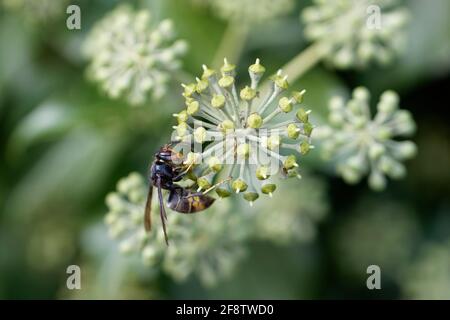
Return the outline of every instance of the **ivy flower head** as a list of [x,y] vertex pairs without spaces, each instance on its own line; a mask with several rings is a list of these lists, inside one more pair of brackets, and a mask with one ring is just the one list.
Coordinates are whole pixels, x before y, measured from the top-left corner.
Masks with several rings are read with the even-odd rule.
[[398,109],[399,97],[394,91],[386,91],[382,94],[378,103],[376,115],[372,118],[369,104],[370,94],[366,88],[358,87],[353,92],[352,98],[346,102],[340,97],[335,97],[330,100],[329,126],[324,126],[316,132],[316,136],[322,143],[324,158],[335,161],[337,172],[349,183],[358,183],[364,175],[369,174],[369,186],[375,190],[383,190],[386,185],[386,176],[396,179],[403,178],[407,172],[402,162],[415,156],[417,148],[414,142],[407,140],[397,140],[396,138],[410,135],[414,133],[416,125],[409,111]]
[[294,7],[294,0],[261,0],[257,1],[251,0],[209,0],[214,12],[223,19],[237,21],[246,23],[263,22],[287,13]]
[[448,239],[443,242],[431,242],[427,243],[421,247],[417,256],[405,269],[401,284],[405,298],[410,299],[419,299],[446,300],[450,299],[450,272],[449,268],[450,262],[450,242]]
[[314,5],[303,10],[301,16],[305,26],[305,36],[312,41],[320,43],[324,46],[328,62],[339,68],[364,67],[372,61],[376,61],[380,63],[387,63],[404,48],[405,37],[403,29],[408,19],[408,13],[405,8],[397,5],[398,0],[377,0],[373,1],[361,0],[343,0],[337,1],[315,0]]
[[[136,173],[132,173],[126,177],[119,180],[116,191],[107,195],[106,202],[110,212],[104,217],[111,236],[119,241],[119,250],[125,254],[139,253],[144,263],[155,268],[160,267],[176,280],[182,281],[195,273],[204,285],[211,286],[232,273],[238,261],[244,256],[245,252],[242,243],[249,233],[249,228],[244,215],[234,214],[228,201],[218,201],[202,215],[190,215],[172,214],[167,222],[172,245],[167,247],[162,233],[156,232],[146,233],[143,224],[143,216],[147,187],[142,176]],[[152,210],[155,212],[159,210],[157,198],[155,194]],[[157,230],[159,221],[155,219],[154,223]]]
[[146,10],[133,10],[130,6],[122,5],[111,12],[102,20],[96,24],[85,42],[84,49],[86,56],[90,59],[89,74],[91,78],[99,83],[108,96],[112,98],[125,98],[130,104],[137,105],[146,102],[150,94],[156,99],[162,97],[165,93],[168,80],[181,65],[179,58],[184,54],[187,48],[186,42],[182,40],[176,40],[172,20],[164,20],[158,23],[152,21],[150,13]]
[[0,0],[0,6],[3,6],[5,9],[20,13],[28,20],[34,22],[43,22],[57,18],[65,15],[67,6],[69,1],[67,0],[57,0],[59,1],[51,0]]
[[219,73],[203,65],[203,75],[194,83],[183,85],[186,108],[174,115],[178,121],[171,141],[178,141],[177,147],[185,157],[185,163],[192,165],[195,180],[199,190],[206,190],[214,186],[214,181],[223,181],[215,190],[220,197],[226,197],[233,193],[240,193],[252,204],[261,194],[272,195],[276,188],[276,175],[284,177],[299,176],[298,171],[300,155],[306,155],[311,148],[311,135],[313,127],[309,120],[310,111],[301,106],[305,91],[287,91],[289,87],[286,76],[279,70],[270,80],[271,84],[269,92],[260,92],[257,88],[265,70],[258,59],[248,68],[251,83],[238,89],[235,82],[236,68],[225,59]]

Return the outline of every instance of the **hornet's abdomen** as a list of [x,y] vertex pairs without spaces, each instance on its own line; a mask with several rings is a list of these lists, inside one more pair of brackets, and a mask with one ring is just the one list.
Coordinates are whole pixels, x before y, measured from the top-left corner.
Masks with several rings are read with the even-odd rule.
[[193,196],[193,192],[187,189],[175,188],[169,192],[168,205],[172,210],[182,213],[195,213],[202,210],[206,209],[211,206],[215,199],[206,195],[197,195]]

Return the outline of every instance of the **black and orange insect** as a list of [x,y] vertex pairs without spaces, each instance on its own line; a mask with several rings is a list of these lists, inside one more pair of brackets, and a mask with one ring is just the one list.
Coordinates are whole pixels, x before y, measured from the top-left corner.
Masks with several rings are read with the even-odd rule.
[[157,188],[161,219],[166,243],[168,246],[168,238],[166,228],[166,221],[167,217],[162,194],[162,189],[168,190],[169,194],[167,200],[168,207],[177,212],[188,214],[195,213],[206,209],[212,205],[215,199],[203,193],[194,191],[190,189],[182,187],[174,182],[180,181],[189,171],[190,167],[183,164],[181,160],[181,156],[172,149],[169,145],[164,145],[156,154],[150,169],[150,174],[149,178],[150,182],[145,210],[144,220],[145,230],[151,231],[151,211],[152,193],[153,187]]

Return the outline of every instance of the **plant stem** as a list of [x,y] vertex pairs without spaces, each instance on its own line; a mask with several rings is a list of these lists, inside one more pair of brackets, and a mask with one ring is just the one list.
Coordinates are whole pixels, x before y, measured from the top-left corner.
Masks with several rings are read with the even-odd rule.
[[325,51],[321,42],[318,42],[311,45],[301,52],[289,62],[282,67],[283,73],[289,76],[289,81],[293,82],[297,80],[313,67],[323,58]]
[[[284,74],[288,75],[288,81],[293,82],[302,77],[305,73],[315,66],[323,57],[326,52],[321,42],[316,42],[318,43],[314,43],[302,51],[281,68]],[[267,79],[262,85],[261,92],[266,92],[271,84]]]
[[245,45],[248,33],[248,26],[244,25],[238,26],[234,23],[229,23],[222,37],[222,39],[217,50],[212,64],[213,68],[219,68],[223,63],[223,59],[226,58],[232,63],[237,63],[239,59]]

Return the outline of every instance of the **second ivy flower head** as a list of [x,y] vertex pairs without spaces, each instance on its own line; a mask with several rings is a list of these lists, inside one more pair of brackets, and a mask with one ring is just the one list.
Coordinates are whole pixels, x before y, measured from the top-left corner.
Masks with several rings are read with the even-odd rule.
[[310,111],[301,105],[305,91],[287,92],[289,86],[286,78],[280,70],[270,78],[271,85],[260,92],[259,85],[265,71],[258,58],[249,68],[250,84],[238,89],[235,83],[236,67],[225,59],[219,73],[203,65],[202,78],[197,78],[195,83],[183,85],[186,108],[174,115],[178,121],[171,141],[178,141],[177,147],[183,152],[185,164],[193,167],[191,178],[197,185],[199,190],[206,191],[219,181],[216,191],[219,196],[226,197],[234,193],[242,193],[244,198],[252,204],[261,194],[271,195],[276,189],[275,173],[283,177],[300,176],[298,172],[299,162],[299,155],[306,155],[312,147],[310,139],[313,127],[309,120]]

